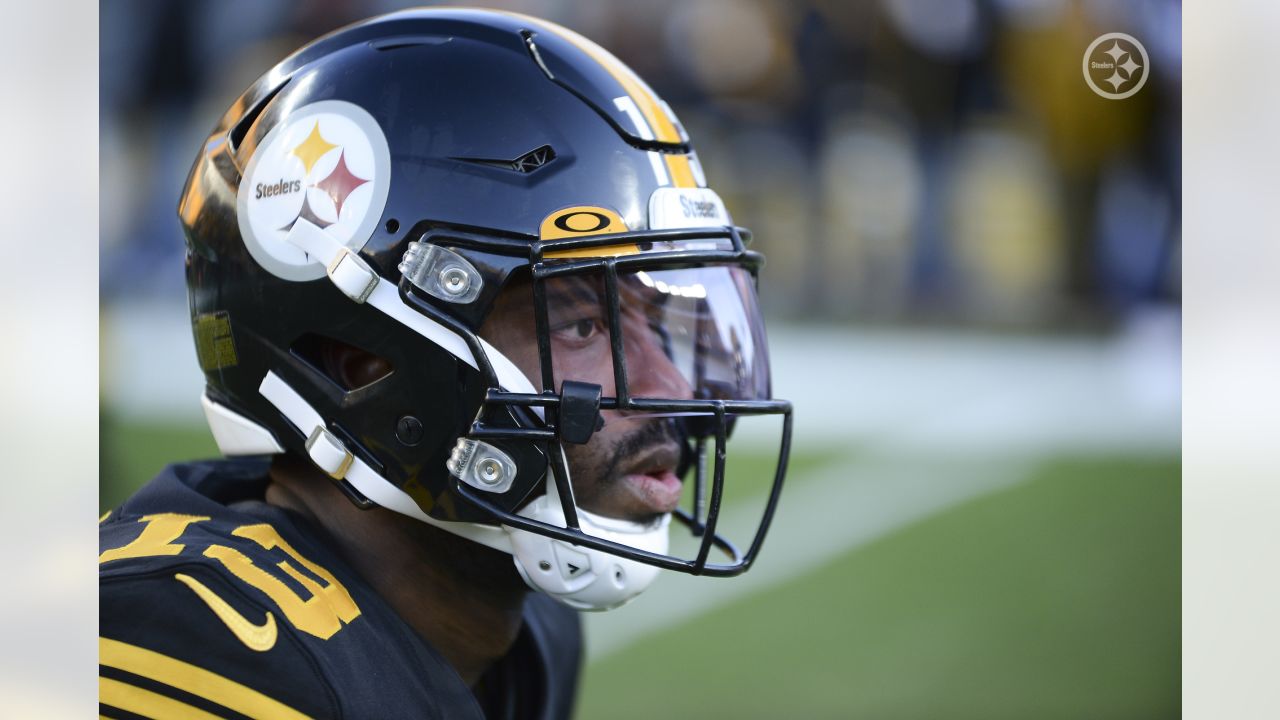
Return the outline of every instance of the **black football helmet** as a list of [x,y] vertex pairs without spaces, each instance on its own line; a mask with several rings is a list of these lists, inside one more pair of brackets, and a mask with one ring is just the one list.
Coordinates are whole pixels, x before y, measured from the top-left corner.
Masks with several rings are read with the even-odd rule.
[[[508,553],[529,585],[584,610],[615,607],[645,589],[659,568],[724,577],[745,571],[757,555],[779,498],[789,449],[791,406],[771,397],[766,338],[756,302],[756,274],[764,262],[705,179],[687,135],[666,103],[617,58],[571,30],[535,18],[493,11],[430,9],[394,13],[342,28],[301,48],[259,79],[227,111],[198,154],[178,207],[188,246],[187,274],[194,338],[207,385],[202,403],[218,446],[227,455],[294,453],[310,458],[360,507],[382,506]],[[742,550],[716,531],[725,479],[726,444],[739,418],[779,415],[778,458],[756,530]],[[361,387],[349,387],[326,369],[323,348],[336,343],[379,356],[392,372]],[[673,515],[695,538],[684,557],[669,553],[668,526]],[[614,512],[609,493],[625,495],[627,512]]]

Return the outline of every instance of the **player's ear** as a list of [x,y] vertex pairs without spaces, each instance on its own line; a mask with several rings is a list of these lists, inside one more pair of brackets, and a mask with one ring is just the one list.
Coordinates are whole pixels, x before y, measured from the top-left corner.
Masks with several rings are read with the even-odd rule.
[[327,375],[348,391],[364,387],[390,374],[393,369],[389,361],[377,355],[335,340],[327,340],[322,349],[323,365]]

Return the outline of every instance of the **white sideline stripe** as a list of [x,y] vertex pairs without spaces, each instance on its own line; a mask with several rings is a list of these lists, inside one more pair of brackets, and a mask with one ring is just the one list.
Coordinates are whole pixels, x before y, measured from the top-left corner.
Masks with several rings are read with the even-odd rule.
[[[809,572],[854,549],[965,501],[1028,479],[1036,463],[1030,459],[984,461],[945,459],[913,460],[887,458],[835,460],[812,476],[793,478],[785,488],[762,553],[748,573],[731,579],[701,578],[667,571],[648,591],[620,611],[585,615],[588,661],[600,660],[655,632],[691,620],[726,603],[758,593]],[[744,502],[726,508],[721,522],[730,528],[754,521],[764,505]]]
[[[1108,338],[1011,338],[970,333],[870,330],[863,328],[772,326],[769,331],[776,396],[791,400],[796,408],[794,435],[797,442],[842,445],[853,442],[906,456],[946,453],[992,456],[1012,449],[1018,452],[1074,450],[1121,452],[1143,449],[1177,452],[1180,446],[1180,328],[1176,317],[1154,318]],[[186,303],[179,297],[163,304],[138,302],[104,305],[101,334],[103,338],[103,408],[122,418],[202,423],[199,403],[193,402],[205,385],[197,362]],[[758,423],[744,423],[735,436],[745,438]]]

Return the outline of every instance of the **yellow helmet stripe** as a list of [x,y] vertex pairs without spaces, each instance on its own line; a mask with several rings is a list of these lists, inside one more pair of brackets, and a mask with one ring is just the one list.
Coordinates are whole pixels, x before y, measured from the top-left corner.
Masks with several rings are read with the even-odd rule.
[[[116,640],[99,637],[99,663],[157,681],[213,702],[250,717],[268,717],[283,720],[303,720],[308,716],[253,689],[205,669],[157,652]],[[118,688],[113,688],[112,693],[119,692]]]
[[698,186],[696,181],[687,155],[663,154],[674,186],[681,188],[692,188]]
[[543,27],[573,44],[601,65],[625,90],[635,102],[659,142],[679,144],[683,142],[681,135],[658,101],[656,95],[648,85],[612,54],[589,39],[569,29],[554,23],[518,13],[507,13]]
[[615,257],[640,254],[639,247],[634,243],[565,250],[548,251],[544,255],[544,259],[554,259],[558,260],[565,259],[608,257]]

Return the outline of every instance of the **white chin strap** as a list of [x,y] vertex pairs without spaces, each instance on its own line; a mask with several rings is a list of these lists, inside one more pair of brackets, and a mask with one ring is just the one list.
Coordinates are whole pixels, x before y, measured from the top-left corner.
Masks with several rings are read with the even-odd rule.
[[[621,606],[649,587],[659,572],[657,567],[505,525],[442,521],[431,517],[408,495],[347,450],[341,440],[328,431],[323,419],[298,393],[273,372],[268,372],[260,386],[260,393],[308,437],[306,448],[311,461],[336,480],[344,480],[375,504],[432,525],[475,542],[512,555],[518,572],[530,587],[557,598],[576,609],[599,611]],[[669,513],[652,523],[643,524],[600,516],[577,508],[580,529],[591,536],[655,553],[665,553],[668,547]],[[545,492],[517,512],[521,516],[557,527],[567,526],[550,469]],[[236,414],[217,405],[224,414]],[[236,415],[243,424],[253,422]]]
[[[412,498],[355,456],[327,428],[323,418],[298,393],[273,372],[268,372],[258,390],[305,436],[307,453],[317,466],[335,479],[344,480],[373,503],[494,549],[511,554],[521,577],[532,587],[581,610],[605,610],[621,606],[646,589],[658,575],[657,567],[507,526],[443,521],[428,516]],[[329,278],[351,301],[370,304],[475,368],[479,366],[461,337],[405,304],[394,285],[377,274],[359,256],[312,223],[299,218],[287,239],[326,267]],[[202,403],[216,441],[224,455],[266,454],[284,452],[267,429],[204,396]],[[667,552],[670,514],[653,523],[643,524],[598,516],[578,508],[579,525],[586,534],[654,553]],[[567,526],[549,469],[546,491],[517,513],[522,516],[557,527]],[[482,340],[483,348],[503,388],[520,393],[535,393],[531,383],[509,359]]]

